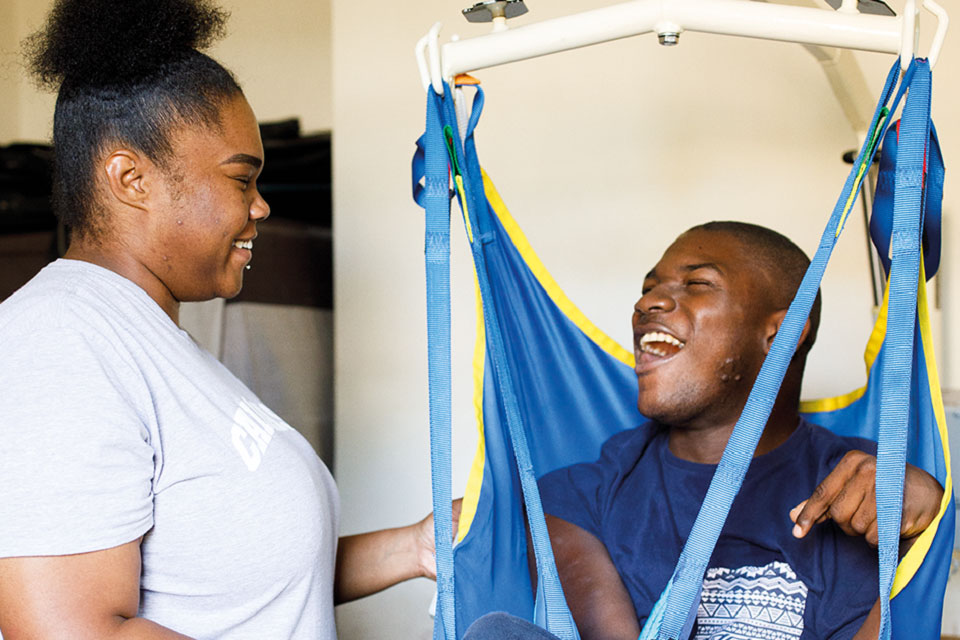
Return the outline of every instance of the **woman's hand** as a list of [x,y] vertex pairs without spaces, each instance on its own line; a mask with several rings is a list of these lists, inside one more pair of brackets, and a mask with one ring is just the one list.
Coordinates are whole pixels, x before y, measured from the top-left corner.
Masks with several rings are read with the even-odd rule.
[[[334,589],[335,604],[339,604],[367,596],[411,578],[424,577],[435,579],[436,573],[433,514],[416,523],[403,527],[341,537],[338,545]],[[461,500],[457,499],[452,503],[452,513],[454,524],[459,520]]]
[[[432,513],[416,524],[415,523],[417,552],[420,568],[420,575],[432,579],[436,579],[435,536],[434,517]],[[453,539],[456,539],[462,504],[462,498],[452,501],[452,531]]]

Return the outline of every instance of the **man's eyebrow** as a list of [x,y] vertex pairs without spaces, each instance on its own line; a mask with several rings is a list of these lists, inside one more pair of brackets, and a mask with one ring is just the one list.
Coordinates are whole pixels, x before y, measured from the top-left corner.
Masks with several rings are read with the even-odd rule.
[[701,269],[709,269],[715,271],[723,276],[724,272],[716,263],[709,262],[704,263],[700,263],[682,266],[682,270],[688,272],[692,272]]
[[236,164],[247,164],[252,166],[253,168],[258,169],[262,166],[263,162],[261,158],[248,154],[242,153],[238,153],[231,156],[219,164],[221,165]]

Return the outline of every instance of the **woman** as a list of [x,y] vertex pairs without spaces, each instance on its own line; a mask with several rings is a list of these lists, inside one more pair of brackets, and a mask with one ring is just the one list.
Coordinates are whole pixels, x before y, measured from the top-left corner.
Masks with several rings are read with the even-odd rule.
[[221,35],[226,15],[202,0],[58,0],[44,29],[28,42],[33,69],[43,84],[59,88],[54,123],[56,160],[55,209],[71,232],[70,249],[0,307],[0,552],[0,627],[4,638],[335,638],[332,606],[413,577],[433,575],[432,518],[407,527],[337,540],[339,503],[332,477],[308,444],[177,326],[179,302],[236,296],[252,254],[258,226],[270,213],[256,186],[264,155],[256,119],[234,77],[217,62],[197,50]]

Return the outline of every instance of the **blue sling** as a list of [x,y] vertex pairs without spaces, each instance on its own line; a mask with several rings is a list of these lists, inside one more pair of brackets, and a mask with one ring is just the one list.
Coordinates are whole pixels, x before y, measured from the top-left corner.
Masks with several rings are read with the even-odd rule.
[[[449,241],[449,201],[454,194],[459,200],[475,264],[482,310],[475,370],[481,445],[467,489],[456,548],[451,548],[449,522],[437,517],[438,605],[434,638],[459,638],[474,619],[489,611],[505,611],[535,621],[563,639],[578,637],[559,585],[535,480],[553,469],[596,458],[601,444],[617,431],[636,426],[634,357],[596,329],[563,294],[536,257],[478,163],[474,134],[484,99],[478,88],[470,121],[461,138],[449,88],[442,97],[429,92],[427,129],[414,160],[414,196],[427,210],[428,329],[430,348],[431,433],[435,507],[439,514],[450,500]],[[771,408],[836,241],[892,112],[909,86],[896,152],[894,202],[878,193],[874,219],[890,228],[891,259],[889,289],[884,308],[867,348],[868,385],[844,397],[804,404],[802,409],[815,422],[844,435],[860,435],[878,440],[878,485],[880,589],[895,599],[882,598],[882,637],[937,638],[953,531],[952,491],[942,403],[932,352],[921,271],[921,227],[931,276],[939,251],[938,219],[943,170],[929,122],[930,71],[925,62],[915,60],[896,91],[897,65],[891,70],[868,136],[827,225],[815,256],[776,339],[728,445],[672,577],[643,630],[642,638],[686,638],[694,621],[704,572]],[[906,460],[931,472],[946,489],[939,517],[897,566],[903,466]],[[537,567],[537,591],[534,597],[527,567],[525,521],[529,523]]]

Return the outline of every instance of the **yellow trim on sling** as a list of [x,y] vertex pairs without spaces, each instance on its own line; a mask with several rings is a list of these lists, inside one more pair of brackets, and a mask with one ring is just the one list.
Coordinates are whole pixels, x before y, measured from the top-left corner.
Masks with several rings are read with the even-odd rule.
[[[805,413],[816,413],[827,412],[845,408],[861,398],[866,390],[866,385],[843,395],[820,399],[808,400],[800,402],[800,412]],[[864,353],[864,359],[868,376],[874,362],[882,345],[886,332],[889,290],[885,289],[884,297],[877,320],[873,328]]]
[[459,201],[461,205],[462,215],[470,244],[472,244],[473,240],[473,234],[469,216],[468,204],[465,192],[464,182],[461,175],[456,175],[454,179],[457,191],[459,195]]
[[486,348],[484,319],[481,294],[475,274],[476,308],[476,335],[473,360],[473,377],[474,387],[473,400],[478,432],[477,448],[468,478],[462,503],[456,542],[462,541],[469,531],[477,511],[485,465],[485,446],[483,400],[483,390]]
[[942,518],[948,509],[952,509],[952,477],[950,453],[945,415],[933,344],[926,293],[926,282],[924,265],[921,258],[918,292],[918,320],[935,418],[937,422],[944,458],[946,473],[944,492],[939,512],[933,521],[916,540],[911,548],[900,561],[894,580],[890,598],[895,597],[909,582],[922,564],[936,534]]
[[554,303],[581,331],[603,350],[621,362],[632,368],[636,365],[633,353],[625,349],[596,326],[585,316],[565,294],[540,260],[506,207],[489,177],[484,170],[483,178],[486,195],[494,211],[529,268]]
[[[482,171],[486,196],[495,213],[527,265],[553,301],[578,328],[602,349],[631,368],[635,366],[634,356],[595,326],[572,302],[564,293],[540,260],[503,202],[486,172]],[[482,302],[475,272],[475,286],[477,293],[476,314],[476,337],[473,360],[474,406],[478,430],[478,444],[465,490],[458,527],[457,542],[462,541],[469,532],[477,510],[485,466],[485,451],[483,401],[483,390],[486,344]],[[462,202],[466,202],[462,180],[458,175],[456,183]],[[465,217],[468,235],[473,240],[469,219]]]

